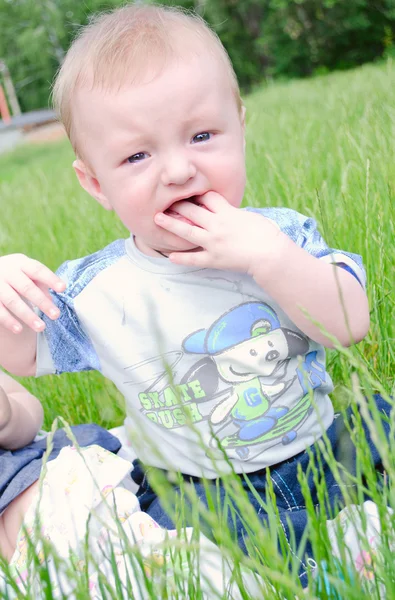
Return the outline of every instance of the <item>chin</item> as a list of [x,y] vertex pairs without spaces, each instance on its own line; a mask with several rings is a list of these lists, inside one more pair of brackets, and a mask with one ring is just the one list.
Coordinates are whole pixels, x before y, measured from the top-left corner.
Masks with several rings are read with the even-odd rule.
[[181,240],[178,238],[168,244],[163,244],[163,245],[165,249],[160,251],[168,253],[173,252],[184,252],[196,250],[198,249],[198,247],[184,240]]
[[199,251],[201,248],[197,246],[189,244],[188,245],[184,245],[177,247],[172,250],[169,251],[169,253],[172,252],[188,252]]

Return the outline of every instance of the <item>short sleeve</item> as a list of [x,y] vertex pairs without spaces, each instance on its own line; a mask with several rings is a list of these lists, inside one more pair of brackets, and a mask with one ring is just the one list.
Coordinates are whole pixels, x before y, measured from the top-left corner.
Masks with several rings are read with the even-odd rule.
[[60,316],[57,320],[53,321],[43,314],[39,313],[46,326],[45,330],[38,335],[37,350],[37,366],[36,375],[55,374],[93,370],[101,370],[99,358],[91,341],[84,329],[78,317],[75,306],[76,299],[97,274],[124,255],[124,240],[117,240],[102,250],[85,258],[66,262],[57,270],[57,275],[66,282],[67,286],[65,291],[61,293],[51,292],[53,302],[60,309]]
[[69,289],[70,283],[68,270],[73,267],[71,263],[64,263],[56,273],[67,283],[66,291],[62,293],[51,292],[53,302],[60,309],[60,317],[54,322],[41,312],[40,315],[46,326],[45,330],[39,334],[37,346],[37,376],[53,373],[58,374],[66,372],[74,372],[91,370],[95,369],[100,370],[99,360],[89,339],[82,328],[74,308],[74,299]]
[[247,208],[246,210],[259,213],[273,221],[277,224],[279,228],[299,246],[315,257],[346,270],[356,278],[361,285],[365,288],[366,284],[366,275],[361,256],[342,250],[331,248],[326,243],[318,230],[316,221],[312,217],[307,217],[291,209],[281,208]]

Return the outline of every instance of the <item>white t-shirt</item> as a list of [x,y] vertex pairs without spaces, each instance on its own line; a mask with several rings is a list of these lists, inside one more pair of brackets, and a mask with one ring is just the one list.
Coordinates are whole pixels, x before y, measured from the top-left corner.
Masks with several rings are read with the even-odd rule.
[[[61,312],[60,318],[55,322],[44,317],[47,329],[38,337],[37,375],[95,369],[114,382],[125,398],[127,414],[125,423],[137,455],[146,464],[198,476],[213,478],[233,467],[236,472],[252,472],[292,457],[316,441],[333,421],[333,408],[328,395],[333,386],[325,367],[325,353],[323,347],[306,337],[262,288],[248,275],[234,272],[186,267],[173,264],[164,257],[149,257],[138,251],[132,238],[119,240],[90,256],[65,263],[57,272],[68,284],[65,292],[52,295]],[[347,269],[365,286],[365,275],[360,257],[329,248],[317,231],[315,221],[288,209],[246,209],[256,211],[273,220],[297,244],[316,257]]]

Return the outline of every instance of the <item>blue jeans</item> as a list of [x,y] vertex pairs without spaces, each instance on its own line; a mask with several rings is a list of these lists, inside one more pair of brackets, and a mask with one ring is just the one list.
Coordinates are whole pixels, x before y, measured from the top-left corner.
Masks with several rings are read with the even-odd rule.
[[[20,494],[36,481],[38,480],[41,472],[43,457],[47,447],[47,438],[32,443],[20,449],[13,451],[0,450],[0,513]],[[80,447],[96,444],[114,453],[119,451],[121,444],[117,438],[101,427],[95,424],[86,424],[70,427]],[[53,448],[47,460],[56,459],[62,448],[73,444],[63,429],[59,429],[55,433],[53,439]]]
[[[309,452],[316,458],[318,454],[322,465],[322,474],[325,479],[329,505],[326,507],[330,519],[345,505],[341,490],[329,466],[320,452],[317,445],[313,445],[309,449],[281,463],[271,466],[269,470],[282,527],[286,535],[289,547],[291,538],[289,521],[297,544],[299,544],[307,524],[308,519],[305,500],[297,478],[298,466],[306,473],[310,460]],[[164,510],[159,499],[150,485],[149,480],[141,463],[137,459],[132,475],[133,480],[139,485],[138,496],[142,510],[146,512],[164,528],[174,529],[174,524],[169,516]],[[326,432],[335,458],[344,465],[349,473],[356,474],[356,453],[343,417],[339,414]],[[267,502],[267,488],[266,469],[247,474],[249,481],[263,501]],[[236,533],[239,546],[246,553],[245,538],[247,534],[241,521],[234,515],[229,514],[228,525],[230,530]],[[307,576],[308,562],[313,556],[311,544],[307,541],[304,554],[300,559],[299,577],[304,588],[308,582]],[[252,505],[264,523],[268,523],[268,516],[262,506],[253,494],[244,478],[240,475],[240,481]],[[380,455],[371,438],[367,426],[363,423],[364,430],[371,454],[371,459],[377,470],[382,470]],[[199,478],[183,475],[184,480],[193,482],[197,496],[207,507],[206,492],[203,484]],[[378,395],[375,399],[378,410],[389,416],[391,406]],[[317,490],[311,474],[308,481],[313,504],[319,505]],[[226,493],[224,487],[219,484],[220,502],[224,501]],[[389,434],[389,423],[382,421],[387,437]],[[353,410],[349,409],[346,414],[346,421],[351,415]],[[178,494],[179,488],[174,485],[174,492]],[[206,532],[203,524],[202,531]],[[351,486],[347,486],[349,493]]]

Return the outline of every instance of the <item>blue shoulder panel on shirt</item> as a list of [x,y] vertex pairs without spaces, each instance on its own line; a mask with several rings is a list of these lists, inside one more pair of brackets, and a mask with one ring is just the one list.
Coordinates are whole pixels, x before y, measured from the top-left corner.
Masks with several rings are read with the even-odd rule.
[[[275,222],[285,234],[293,240],[297,245],[302,246],[303,244],[303,225],[309,219],[305,216],[292,209],[279,207],[256,208],[252,207],[247,207],[246,210],[251,212],[255,212],[262,215]],[[314,223],[313,219],[310,220]]]
[[[261,208],[248,207],[246,210],[260,214],[275,222],[286,235],[296,243],[299,247],[303,248],[310,254],[318,258],[335,255],[333,263],[351,273],[359,282],[363,287],[366,279],[362,259],[359,255],[341,250],[330,248],[324,240],[318,230],[316,221],[313,218],[303,215],[292,209],[279,207]],[[340,260],[339,255],[343,255],[351,259],[358,267],[354,270],[350,264],[346,264]],[[356,273],[359,267],[360,273]]]
[[91,280],[103,270],[110,266],[120,258],[125,255],[125,240],[121,239],[114,242],[102,249],[92,254],[82,258],[65,262],[60,267],[57,271],[57,275],[67,281],[67,289],[63,294],[73,299],[89,284]]
[[57,373],[91,370],[100,370],[100,361],[90,340],[82,328],[75,311],[74,302],[76,298],[97,275],[125,255],[125,240],[117,240],[103,249],[93,254],[83,258],[66,262],[58,269],[57,274],[68,283],[65,291],[61,293],[50,292],[53,300],[60,310],[60,317],[54,322],[44,315],[40,315],[46,325],[45,334],[55,368]]

